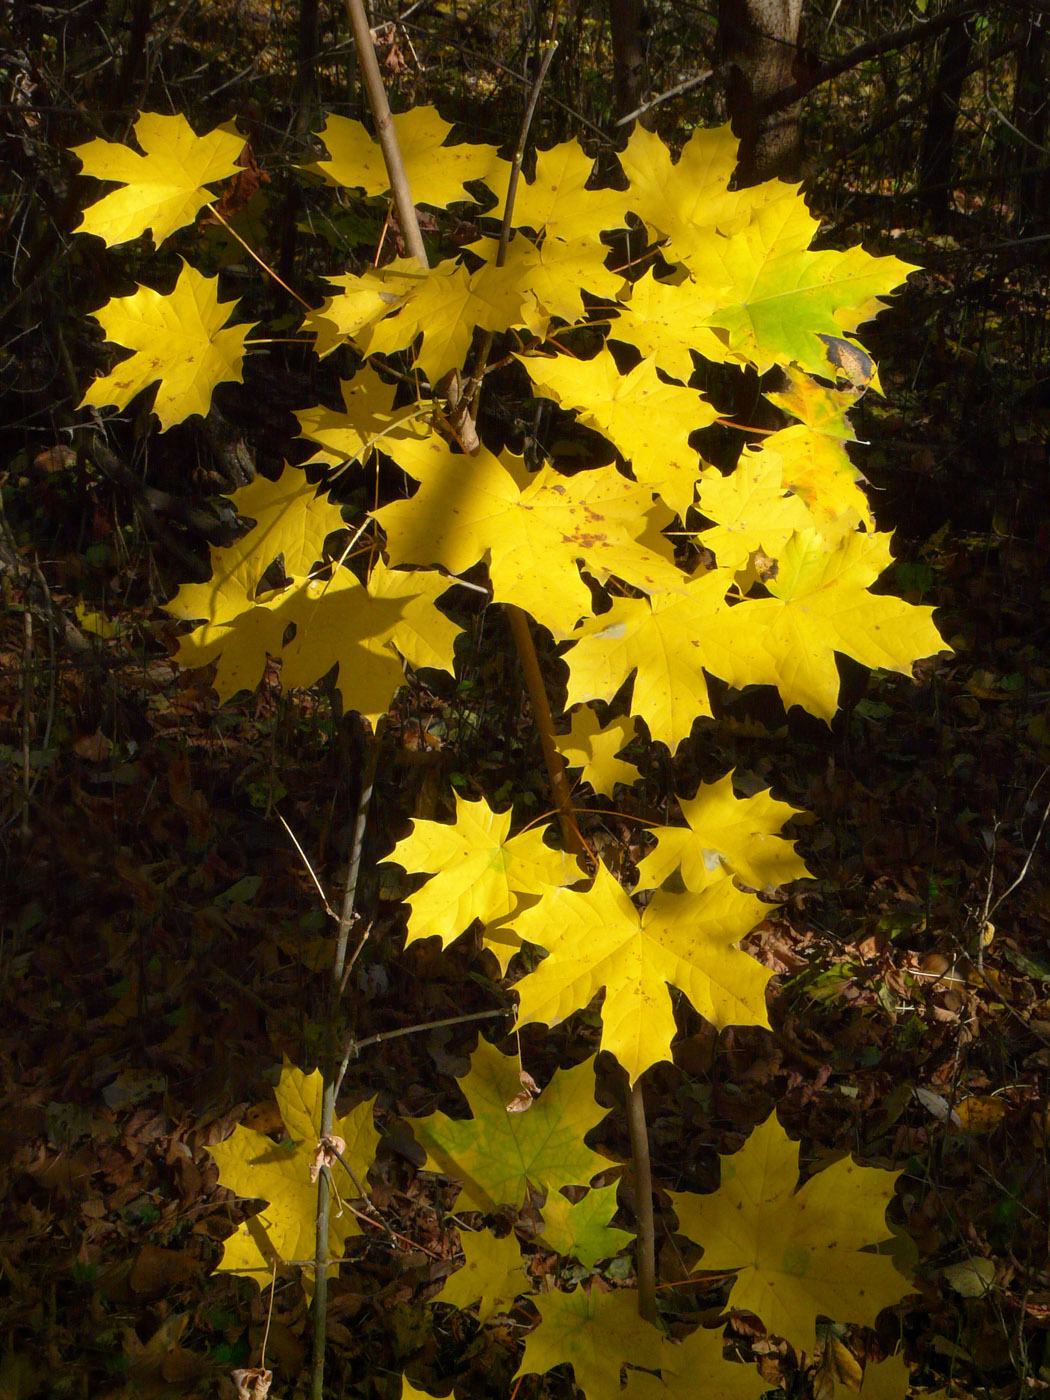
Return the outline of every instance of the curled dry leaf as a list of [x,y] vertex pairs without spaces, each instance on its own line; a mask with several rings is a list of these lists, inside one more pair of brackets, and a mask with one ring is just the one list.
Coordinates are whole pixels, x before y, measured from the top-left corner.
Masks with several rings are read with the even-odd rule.
[[331,1135],[321,1139],[318,1143],[310,1170],[310,1180],[316,1183],[322,1166],[331,1168],[340,1156],[346,1152],[346,1144],[344,1139],[336,1135]]

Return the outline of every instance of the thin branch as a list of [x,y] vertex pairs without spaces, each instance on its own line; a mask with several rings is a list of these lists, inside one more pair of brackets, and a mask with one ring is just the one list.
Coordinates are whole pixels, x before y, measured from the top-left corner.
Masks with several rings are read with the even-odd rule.
[[386,1041],[421,1032],[479,1020],[499,1018],[514,1014],[512,1008],[504,1008],[443,1019],[396,1029],[391,1031],[378,1033],[360,1040],[348,1037],[344,1055],[336,1079],[335,1097],[338,1097],[349,1064],[361,1050]]
[[655,1232],[652,1179],[646,1116],[641,1079],[628,1087],[626,1104],[634,1180],[635,1214],[637,1228],[636,1267],[639,1297],[638,1310],[642,1320],[658,1325],[655,1274]]
[[694,89],[714,76],[720,76],[724,70],[720,69],[708,69],[685,80],[673,87],[648,100],[633,111],[617,119],[613,125],[617,128],[629,124],[657,106]]

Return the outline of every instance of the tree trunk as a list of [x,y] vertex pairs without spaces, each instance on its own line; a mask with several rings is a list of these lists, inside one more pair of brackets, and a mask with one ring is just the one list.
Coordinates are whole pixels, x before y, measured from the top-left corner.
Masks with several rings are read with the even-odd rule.
[[[646,47],[644,32],[647,18],[645,0],[609,0],[610,27],[613,56],[613,79],[615,114],[619,120],[637,109],[643,102]],[[648,113],[640,118],[640,125],[648,126],[652,120]]]
[[740,188],[776,177],[795,182],[800,176],[799,104],[767,114],[762,111],[763,103],[779,91],[792,85],[797,71],[798,38],[802,0],[718,0],[719,51],[726,70],[726,100],[733,131],[741,142],[736,181]]
[[954,140],[959,104],[972,46],[972,37],[966,22],[962,20],[951,25],[945,36],[933,90],[929,99],[921,158],[919,192],[920,202],[929,214],[936,229],[943,229],[951,210],[951,194],[954,160]]

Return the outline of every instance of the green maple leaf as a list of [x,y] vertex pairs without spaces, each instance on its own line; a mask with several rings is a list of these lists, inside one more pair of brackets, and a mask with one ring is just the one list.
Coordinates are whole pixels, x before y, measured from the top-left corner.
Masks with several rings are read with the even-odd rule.
[[668,593],[648,599],[619,598],[608,611],[583,624],[573,635],[577,640],[565,658],[570,671],[567,706],[594,699],[610,701],[631,674],[635,673],[630,712],[645,720],[653,739],[666,743],[672,751],[689,735],[696,717],[712,715],[704,667],[717,676],[732,670],[732,630],[722,626],[722,613],[730,611],[724,597],[734,578],[729,571],[718,569],[692,576],[679,593]]
[[725,879],[699,894],[656,894],[643,910],[638,910],[612,875],[601,866],[589,892],[560,889],[514,917],[513,927],[521,938],[547,949],[548,957],[515,985],[519,996],[518,1027],[534,1021],[554,1025],[588,1004],[604,986],[601,1049],[611,1051],[634,1083],[649,1066],[669,1057],[676,1030],[669,987],[678,987],[704,1018],[719,1028],[731,1024],[768,1026],[764,992],[770,973],[735,944],[774,910]]
[[748,600],[714,620],[710,628],[725,650],[717,673],[736,686],[764,682],[778,686],[786,706],[798,704],[829,722],[837,706],[839,680],[833,654],[838,651],[872,668],[882,668],[910,675],[914,661],[947,649],[932,621],[933,608],[909,604],[899,599],[870,593],[867,588],[890,562],[889,536],[850,534],[831,552],[815,530],[797,533],[780,552],[776,577],[765,580],[769,598]]
[[515,1378],[529,1374],[544,1374],[556,1366],[567,1363],[572,1366],[576,1383],[590,1400],[604,1400],[621,1392],[621,1370],[626,1365],[650,1367],[660,1364],[655,1358],[661,1354],[662,1333],[638,1316],[638,1295],[633,1289],[604,1293],[579,1287],[572,1293],[556,1291],[536,1295],[531,1301],[540,1315],[540,1324],[527,1336],[521,1364]]
[[672,517],[645,489],[627,481],[612,467],[596,468],[568,478],[548,466],[530,474],[521,459],[505,452],[498,458],[483,447],[473,456],[454,455],[442,439],[434,437],[422,442],[387,441],[386,450],[422,486],[411,500],[394,502],[373,513],[387,534],[388,553],[394,563],[439,565],[456,575],[487,558],[494,599],[516,603],[557,636],[567,636],[578,619],[591,611],[591,594],[578,571],[577,560],[602,580],[610,573],[643,590],[676,589],[684,585],[668,544],[658,532]]
[[611,794],[616,784],[633,785],[642,775],[636,766],[614,756],[636,739],[636,724],[628,717],[618,717],[602,728],[593,708],[581,707],[572,714],[570,732],[555,736],[555,744],[570,770],[580,766],[582,779],[590,784],[596,793]]
[[387,437],[426,436],[430,430],[418,420],[429,410],[413,403],[394,409],[396,387],[387,385],[369,364],[350,379],[341,381],[340,388],[344,406],[342,413],[320,405],[296,412],[302,436],[318,445],[306,464],[320,462],[341,468],[353,462],[364,463],[375,448],[384,448]]
[[753,889],[767,892],[795,880],[809,877],[809,872],[791,843],[777,834],[787,822],[803,814],[788,804],[775,800],[767,790],[740,800],[734,795],[731,772],[711,784],[701,784],[693,800],[678,799],[686,828],[658,828],[655,847],[639,864],[639,889],[653,888],[663,883],[677,868],[687,889],[699,891],[731,874]]
[[702,1383],[703,1400],[756,1400],[770,1389],[755,1367],[726,1360],[724,1353],[724,1339],[722,1329],[699,1327],[678,1343],[663,1339],[657,1357],[661,1379],[641,1371],[629,1370],[622,1400],[676,1400],[696,1393],[698,1381]]
[[817,1316],[874,1326],[878,1313],[912,1291],[889,1257],[863,1252],[890,1237],[884,1216],[899,1175],[889,1171],[860,1167],[850,1158],[839,1161],[798,1186],[798,1144],[789,1140],[773,1114],[753,1132],[739,1153],[721,1157],[722,1185],[708,1197],[669,1193],[683,1234],[703,1245],[703,1269],[738,1271],[728,1306],[757,1313],[770,1333],[785,1338],[798,1350],[812,1350]]
[[756,450],[745,448],[732,472],[724,476],[716,467],[705,472],[700,487],[698,505],[701,513],[716,524],[697,535],[697,543],[714,554],[720,566],[736,571],[744,570],[755,550],[776,558],[794,532],[814,527],[814,518],[799,497],[785,491],[782,462],[778,454],[764,446]]
[[[474,803],[458,795],[455,824],[415,819],[411,834],[398,843],[387,859],[411,871],[436,872],[418,892],[409,896],[408,943],[437,935],[446,947],[477,919],[488,925],[499,925],[523,904],[523,896],[538,896],[580,878],[580,869],[574,857],[545,845],[541,829],[533,828],[510,838],[511,812],[494,813],[483,798]],[[503,973],[521,941],[508,930],[497,927],[486,932],[485,943],[499,958]]]
[[153,406],[163,432],[192,415],[208,415],[214,386],[225,381],[241,382],[246,337],[252,329],[250,325],[226,326],[234,302],[218,303],[216,278],[207,279],[184,262],[173,292],[165,294],[141,285],[131,297],[112,299],[90,315],[101,325],[107,340],[135,352],[90,384],[79,405],[126,407],[137,394],[159,380],[160,384]]
[[[532,182],[519,181],[512,216],[514,227],[527,227],[568,242],[580,239],[594,239],[596,232],[623,226],[629,202],[626,193],[609,189],[587,190],[586,185],[593,170],[594,160],[585,154],[577,141],[573,140],[536,153],[536,171]],[[503,214],[508,186],[509,162],[498,173],[480,176],[497,197],[496,214]]]
[[788,193],[760,208],[747,228],[722,242],[719,256],[725,272],[721,276],[729,290],[722,307],[708,316],[708,325],[726,333],[728,350],[763,373],[777,363],[794,363],[817,376],[828,373],[827,347],[821,336],[839,337],[874,316],[883,305],[881,298],[898,288],[914,267],[894,257],[873,257],[858,247],[845,251],[809,251],[808,245],[817,226],[793,190],[783,187]]
[[[495,147],[475,144],[445,145],[452,128],[432,107],[418,107],[392,118],[413,200],[420,204],[444,209],[448,204],[475,199],[464,187],[463,180],[499,181],[509,163],[498,157]],[[362,190],[367,197],[381,195],[389,191],[389,178],[381,149],[358,120],[329,115],[319,136],[329,150],[330,159],[309,167],[335,186]]]
[[516,1297],[530,1292],[531,1288],[517,1239],[514,1233],[499,1239],[488,1231],[469,1232],[461,1227],[459,1234],[464,1257],[464,1264],[450,1275],[441,1290],[432,1301],[445,1303],[462,1310],[478,1303],[478,1321],[483,1324],[492,1316],[509,1312]]
[[613,1183],[602,1188],[591,1188],[581,1200],[572,1203],[560,1192],[550,1193],[542,1209],[543,1223],[541,1242],[560,1255],[578,1260],[586,1268],[593,1269],[598,1260],[611,1257],[627,1247],[636,1238],[630,1232],[611,1227],[609,1223],[617,1211],[617,1185]]
[[537,390],[563,407],[578,410],[580,421],[608,438],[630,465],[636,480],[653,490],[677,516],[684,517],[692,503],[699,470],[697,452],[689,446],[689,434],[714,422],[718,412],[697,392],[660,379],[653,359],[644,359],[625,375],[620,372],[611,353],[603,347],[592,359],[521,357],[521,362]]
[[[286,1062],[275,1095],[290,1141],[280,1144],[260,1133],[239,1125],[229,1139],[207,1149],[218,1166],[220,1183],[239,1197],[264,1200],[268,1204],[226,1240],[219,1270],[249,1277],[261,1288],[272,1282],[274,1262],[301,1261],[314,1258],[318,1186],[310,1174],[319,1140],[323,1083],[320,1071],[306,1075]],[[334,1123],[333,1133],[345,1141],[343,1156],[360,1184],[371,1167],[379,1140],[372,1118],[373,1098]],[[361,1232],[352,1211],[330,1210],[329,1253],[333,1259],[341,1258],[348,1238]],[[334,1184],[342,1196],[354,1199],[357,1188],[338,1161],[332,1168]],[[303,1274],[304,1287],[312,1293],[310,1274]],[[335,1264],[328,1270],[330,1277],[338,1273]]]
[[134,126],[135,137],[145,154],[140,155],[125,145],[96,139],[71,151],[82,162],[83,174],[124,184],[126,188],[107,194],[86,210],[76,231],[101,237],[107,246],[116,246],[151,229],[156,245],[163,243],[174,231],[192,221],[213,196],[205,185],[238,173],[237,160],[244,148],[244,141],[231,126],[221,126],[198,138],[182,115],[140,114]]
[[507,1107],[521,1092],[518,1058],[505,1056],[483,1039],[472,1059],[471,1073],[459,1083],[473,1115],[469,1120],[453,1120],[440,1113],[410,1121],[415,1138],[427,1152],[426,1170],[438,1172],[462,1183],[456,1209],[492,1213],[502,1206],[520,1207],[530,1186],[549,1192],[567,1184],[585,1185],[610,1163],[585,1146],[584,1139],[606,1113],[594,1101],[593,1058],[569,1070],[558,1071],[526,1112],[509,1112]]

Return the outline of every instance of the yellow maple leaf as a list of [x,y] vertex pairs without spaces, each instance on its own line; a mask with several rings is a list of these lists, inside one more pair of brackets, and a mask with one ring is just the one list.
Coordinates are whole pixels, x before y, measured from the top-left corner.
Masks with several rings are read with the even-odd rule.
[[432,878],[409,898],[408,943],[437,935],[446,947],[477,919],[488,926],[483,941],[498,957],[503,973],[521,941],[502,924],[524,903],[523,897],[538,896],[581,878],[576,859],[544,844],[542,830],[534,828],[510,837],[511,812],[494,813],[483,798],[474,802],[457,795],[455,824],[415,819],[411,834],[398,843],[387,859],[411,871],[433,872]]
[[525,1269],[519,1244],[514,1233],[498,1239],[488,1230],[471,1232],[461,1227],[459,1232],[464,1261],[447,1279],[442,1289],[431,1299],[462,1310],[478,1303],[478,1321],[483,1324],[493,1316],[509,1312],[516,1297],[531,1292],[531,1284]]
[[709,784],[701,783],[693,800],[679,799],[679,805],[687,824],[685,828],[658,827],[655,846],[639,864],[639,889],[653,888],[663,883],[677,868],[687,889],[699,891],[731,874],[755,890],[769,892],[784,884],[810,875],[791,842],[777,835],[787,822],[805,813],[773,798],[768,790],[740,799],[733,793],[732,772]]
[[567,355],[552,357],[518,357],[541,395],[555,399],[564,408],[577,410],[580,421],[605,436],[630,465],[635,479],[658,495],[676,515],[684,517],[692,503],[700,466],[697,453],[689,444],[690,434],[713,423],[719,414],[699,392],[660,379],[653,358],[644,359],[627,373],[621,373],[608,349],[603,347],[591,360],[579,360]]
[[374,514],[386,532],[389,557],[396,563],[440,566],[455,575],[486,559],[496,601],[514,602],[557,636],[568,636],[578,619],[590,612],[592,595],[578,572],[577,560],[602,581],[612,574],[643,590],[679,589],[685,579],[675,566],[669,544],[659,532],[672,519],[666,507],[651,500],[651,492],[624,479],[614,467],[596,468],[568,478],[548,466],[530,474],[521,459],[504,452],[498,458],[483,447],[473,456],[454,455],[445,441],[435,436],[425,441],[387,441],[386,450],[421,485],[414,498],[384,506]]
[[869,531],[875,529],[868,500],[860,484],[864,479],[850,458],[841,439],[834,435],[816,431],[806,424],[794,424],[767,437],[762,444],[763,450],[776,453],[779,458],[782,484],[805,502],[815,525],[828,544],[835,544],[861,521]]
[[669,987],[678,987],[703,1017],[719,1028],[731,1024],[768,1026],[764,990],[771,973],[734,945],[775,909],[723,879],[700,894],[656,894],[643,911],[636,908],[612,874],[600,867],[590,890],[584,893],[562,888],[514,917],[513,929],[524,940],[545,948],[549,956],[515,985],[519,996],[518,1027],[535,1021],[553,1026],[583,1007],[604,987],[601,1048],[613,1053],[633,1083],[651,1064],[669,1058],[676,1027]]
[[769,1385],[754,1366],[728,1360],[725,1355],[725,1337],[721,1327],[707,1328],[700,1326],[678,1343],[663,1338],[649,1365],[660,1369],[660,1379],[640,1370],[628,1370],[626,1388],[621,1392],[622,1400],[671,1400],[694,1393],[701,1378],[704,1400],[756,1400],[768,1391]]
[[133,129],[144,156],[126,146],[98,138],[72,150],[82,163],[83,174],[126,185],[124,189],[107,194],[86,210],[76,232],[98,235],[109,247],[123,243],[150,229],[158,246],[176,230],[194,219],[202,206],[214,198],[205,185],[237,173],[244,140],[230,125],[217,127],[202,137],[195,134],[184,116],[141,113]]
[[[537,151],[535,176],[531,182],[519,181],[511,220],[515,227],[526,227],[569,242],[579,239],[594,239],[598,232],[623,226],[629,202],[626,192],[609,189],[587,190],[586,186],[593,170],[594,160],[586,155],[577,141],[571,140],[546,150]],[[499,170],[481,177],[497,197],[496,215],[502,214],[506,199],[510,165],[504,162]]]
[[592,708],[584,705],[571,716],[571,726],[568,733],[555,736],[556,746],[570,769],[581,767],[581,778],[590,784],[596,793],[611,795],[616,784],[632,785],[640,779],[641,773],[635,765],[617,758],[617,754],[636,738],[636,724],[628,717],[618,717],[603,728]]
[[648,599],[618,598],[608,611],[585,623],[574,634],[575,644],[565,657],[570,673],[566,704],[570,706],[593,699],[610,701],[631,674],[635,673],[630,712],[645,720],[653,739],[664,743],[673,751],[689,734],[697,717],[712,715],[704,668],[720,677],[732,668],[733,637],[722,624],[722,613],[729,610],[724,597],[734,578],[728,570],[717,569],[693,575],[679,593],[667,593]]
[[344,406],[342,413],[320,405],[296,412],[302,436],[317,444],[316,450],[304,465],[320,462],[341,468],[353,462],[364,463],[375,448],[384,448],[387,437],[426,436],[430,430],[419,420],[432,408],[411,403],[397,409],[393,407],[397,387],[387,385],[369,364],[350,379],[341,381],[340,388]]
[[696,535],[697,544],[715,555],[720,566],[737,572],[746,568],[753,553],[758,550],[775,559],[794,532],[814,527],[814,521],[804,502],[797,496],[787,492],[784,484],[782,458],[764,444],[758,449],[745,448],[732,472],[724,476],[716,467],[705,470],[700,486],[698,504],[701,513],[715,524]]
[[914,661],[947,649],[932,621],[933,607],[912,605],[894,597],[872,594],[867,588],[890,563],[889,535],[850,534],[832,551],[815,530],[795,534],[780,552],[776,576],[765,580],[769,598],[749,599],[711,621],[710,634],[722,647],[717,673],[734,685],[776,684],[787,706],[798,704],[829,722],[837,707],[839,681],[833,653],[840,652],[871,668],[883,668],[910,676]]
[[314,349],[319,358],[324,358],[350,340],[354,341],[360,351],[367,354],[373,326],[401,306],[411,292],[428,274],[414,258],[394,259],[380,268],[367,269],[362,275],[347,274],[325,278],[330,285],[343,288],[304,316],[303,329],[315,335]]
[[678,281],[660,280],[650,269],[623,294],[617,316],[611,322],[609,340],[632,345],[645,357],[651,357],[658,367],[679,380],[688,380],[694,372],[694,352],[716,363],[730,358],[724,340],[707,326],[705,319],[723,304],[721,288],[717,282],[702,286],[682,276]]
[[112,299],[90,315],[101,324],[107,340],[135,352],[90,384],[79,405],[126,407],[137,394],[159,380],[160,385],[152,408],[163,432],[192,415],[207,416],[215,386],[224,381],[241,382],[245,341],[251,325],[226,326],[233,302],[217,302],[217,277],[208,279],[184,262],[174,290],[166,295],[143,285],[130,297]]
[[394,314],[370,326],[367,353],[386,353],[410,347],[418,335],[423,338],[415,360],[433,384],[449,370],[463,366],[476,328],[499,332],[521,322],[523,292],[515,280],[514,270],[486,264],[471,274],[463,264],[449,259],[429,270],[401,300]]
[[[475,200],[462,184],[463,180],[505,181],[509,162],[498,157],[495,147],[477,144],[445,145],[452,126],[443,120],[434,108],[422,106],[392,117],[413,200],[418,204],[441,208],[455,202]],[[362,190],[366,196],[379,196],[389,191],[389,178],[381,149],[359,121],[329,114],[319,136],[329,150],[330,158],[305,168],[318,171],[331,185]]]
[[576,1384],[590,1400],[600,1400],[621,1394],[621,1370],[625,1364],[649,1368],[657,1364],[654,1358],[661,1349],[662,1333],[638,1315],[638,1293],[627,1289],[606,1292],[578,1287],[573,1292],[549,1291],[530,1299],[540,1315],[540,1324],[527,1335],[523,1356],[515,1378],[530,1374],[542,1375],[560,1364],[571,1363]]
[[899,1174],[857,1165],[850,1157],[835,1163],[798,1187],[798,1143],[787,1138],[774,1113],[752,1133],[739,1153],[720,1157],[722,1182],[717,1192],[704,1196],[669,1193],[683,1233],[703,1246],[702,1268],[738,1271],[727,1305],[756,1313],[770,1333],[788,1340],[797,1350],[812,1351],[817,1316],[874,1327],[878,1313],[912,1291],[889,1257],[865,1252],[867,1247],[885,1242],[891,1234],[884,1218]]
[[[275,1095],[289,1141],[279,1143],[259,1132],[238,1125],[230,1138],[207,1149],[218,1166],[220,1183],[239,1197],[266,1201],[264,1208],[239,1226],[225,1242],[219,1270],[250,1278],[262,1289],[273,1280],[273,1263],[299,1262],[314,1258],[318,1185],[309,1177],[320,1135],[323,1082],[319,1070],[307,1075],[286,1062]],[[342,1155],[362,1186],[379,1142],[372,1115],[374,1099],[360,1105],[334,1123],[332,1132],[346,1143]],[[362,1233],[351,1210],[332,1207],[329,1218],[329,1254],[334,1260],[342,1257],[348,1237]],[[334,1185],[343,1198],[355,1199],[358,1188],[339,1162],[332,1167]],[[311,1272],[302,1273],[307,1294],[313,1291]],[[339,1271],[334,1264],[327,1270],[332,1277]]]
[[[566,242],[556,238],[546,238],[538,245],[520,232],[514,235],[509,243],[504,265],[504,276],[521,297],[520,320],[536,337],[545,337],[553,317],[572,323],[583,319],[586,313],[581,289],[608,300],[615,300],[624,285],[623,276],[605,267],[609,249],[592,238],[581,238]],[[469,245],[469,250],[491,263],[498,247],[498,240],[486,238]]]

